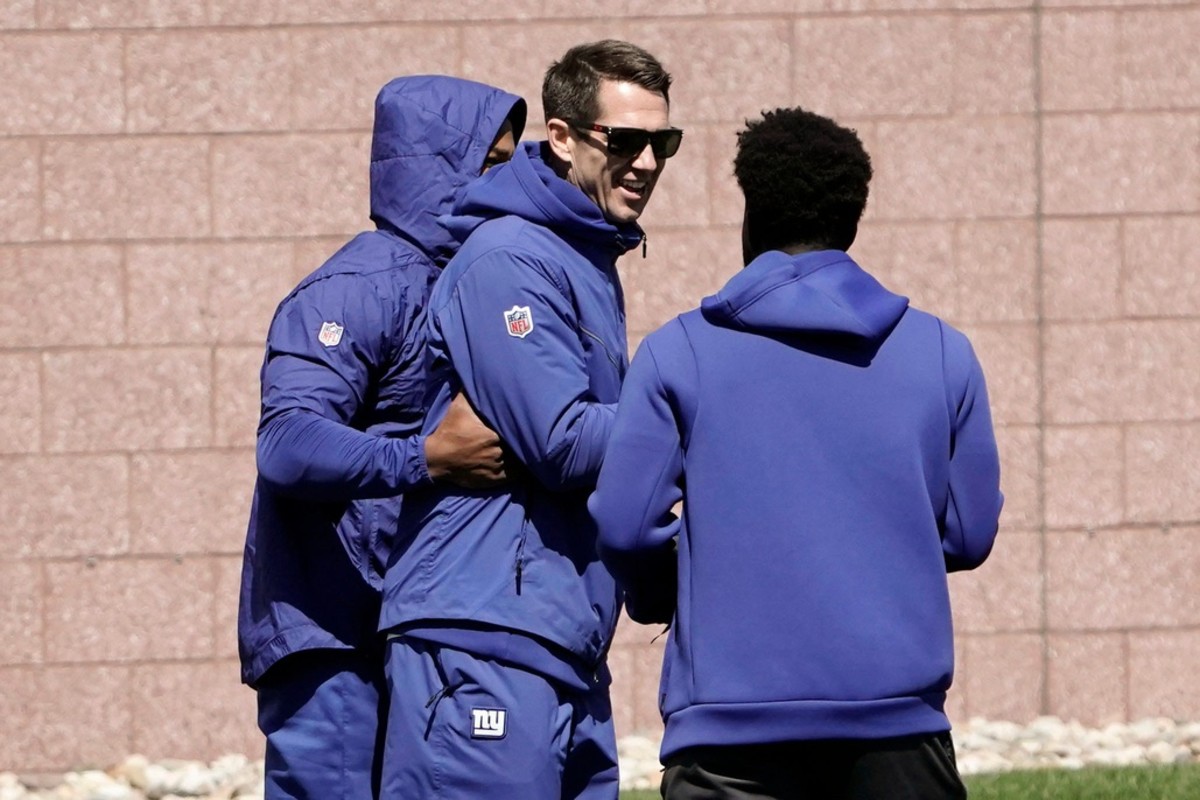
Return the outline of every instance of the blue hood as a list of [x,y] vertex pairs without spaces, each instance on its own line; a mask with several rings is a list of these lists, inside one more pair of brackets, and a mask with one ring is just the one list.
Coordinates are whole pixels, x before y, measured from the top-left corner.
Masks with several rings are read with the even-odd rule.
[[881,339],[904,314],[908,306],[908,299],[890,292],[856,264],[844,251],[823,250],[792,255],[779,251],[764,252],[730,280],[718,293],[702,300],[703,316],[712,323],[729,328],[752,331],[841,333],[871,340]]
[[445,76],[413,76],[394,79],[383,87],[376,98],[370,169],[370,216],[379,228],[400,234],[438,264],[444,266],[459,244],[436,220],[449,211],[464,187],[480,175],[489,148],[507,117],[512,119],[515,136],[519,138],[525,124],[526,106],[522,98],[484,84]]
[[635,223],[614,224],[608,221],[598,206],[574,185],[559,177],[546,161],[545,142],[527,142],[518,147],[513,159],[494,168],[468,188],[455,205],[453,213],[441,219],[447,230],[460,241],[464,241],[473,230],[485,221],[499,217],[514,216],[550,229],[563,238],[609,246],[622,252],[632,249],[644,239],[642,229]]

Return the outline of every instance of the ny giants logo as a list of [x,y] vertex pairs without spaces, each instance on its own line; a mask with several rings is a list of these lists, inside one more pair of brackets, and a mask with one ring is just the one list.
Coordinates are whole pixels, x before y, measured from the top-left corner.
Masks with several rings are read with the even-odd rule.
[[472,720],[472,738],[481,739],[501,739],[505,737],[507,713],[506,709],[480,708],[471,708]]

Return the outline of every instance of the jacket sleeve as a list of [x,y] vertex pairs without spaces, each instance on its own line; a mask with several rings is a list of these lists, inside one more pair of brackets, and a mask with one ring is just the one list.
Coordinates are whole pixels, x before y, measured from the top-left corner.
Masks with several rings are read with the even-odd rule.
[[[369,410],[374,386],[388,359],[394,357],[393,346],[406,349],[412,337],[420,333],[418,309],[409,307],[405,290],[380,292],[377,284],[357,275],[334,275],[301,288],[282,303],[271,325],[262,373],[262,411],[257,440],[257,461],[260,478],[276,491],[301,498],[333,502],[394,495],[429,480],[424,458],[424,437],[390,438],[367,433],[354,427]],[[318,337],[325,322],[343,327],[338,342],[324,345]]]
[[1000,466],[984,375],[972,348],[964,336],[943,326],[943,339],[951,397],[952,434],[949,467],[949,490],[942,539],[947,571],[969,570],[979,566],[989,556],[995,540],[1003,498],[1000,488]]
[[[541,484],[554,491],[594,486],[614,417],[614,405],[600,403],[592,394],[577,315],[565,289],[536,258],[508,250],[493,250],[477,258],[459,275],[430,320],[432,336],[449,359],[472,405]],[[529,331],[510,330],[506,315],[515,308],[526,313]]]
[[658,368],[651,339],[645,340],[635,356],[622,389],[614,428],[597,487],[587,503],[598,528],[599,555],[623,588],[629,617],[641,623],[669,623],[673,615],[676,601],[677,571],[675,540],[681,524],[672,509],[683,497],[683,443],[680,416]]

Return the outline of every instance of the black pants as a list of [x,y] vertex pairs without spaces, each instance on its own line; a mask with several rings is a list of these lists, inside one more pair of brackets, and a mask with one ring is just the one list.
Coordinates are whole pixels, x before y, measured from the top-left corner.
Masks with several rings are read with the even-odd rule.
[[960,800],[968,796],[958,773],[950,733],[942,733],[889,739],[804,741],[756,745],[691,748],[677,753],[667,761],[660,794],[667,800]]

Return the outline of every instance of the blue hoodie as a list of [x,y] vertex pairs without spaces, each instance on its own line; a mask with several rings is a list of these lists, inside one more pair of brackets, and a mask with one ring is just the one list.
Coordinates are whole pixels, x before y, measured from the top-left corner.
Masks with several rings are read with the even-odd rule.
[[316,648],[358,648],[375,641],[382,570],[399,515],[399,493],[429,482],[420,427],[425,397],[423,312],[435,275],[455,249],[455,241],[437,221],[469,181],[477,178],[496,134],[510,114],[519,137],[526,109],[522,99],[482,84],[440,76],[416,76],[391,80],[377,96],[370,168],[371,216],[378,230],[359,234],[304,280],[281,303],[270,326],[262,374],[262,410],[257,442],[258,472],[245,551],[238,626],[243,681],[254,685],[272,664],[292,652]]
[[436,427],[455,392],[463,390],[479,414],[500,436],[525,469],[502,491],[473,492],[437,485],[407,497],[400,529],[410,538],[399,544],[386,575],[381,626],[527,667],[574,684],[593,682],[610,642],[619,606],[614,581],[598,560],[586,500],[598,473],[627,362],[623,299],[614,261],[644,238],[636,224],[613,225],[579,189],[557,176],[543,159],[543,144],[522,145],[511,162],[496,167],[467,191],[446,224],[459,237],[469,237],[439,279],[430,301],[429,342],[434,398],[425,429]]
[[[775,250],[761,255],[697,310],[681,315],[645,339],[627,376],[608,453],[590,508],[598,524],[601,554],[626,589],[634,618],[664,621],[675,611],[664,660],[659,706],[665,721],[664,758],[686,747],[836,738],[880,738],[949,730],[943,706],[953,671],[952,625],[946,571],[979,566],[992,548],[1002,502],[998,461],[983,374],[965,336],[882,287],[843,251],[826,250],[791,256]],[[681,520],[670,511],[682,499]]]

